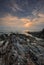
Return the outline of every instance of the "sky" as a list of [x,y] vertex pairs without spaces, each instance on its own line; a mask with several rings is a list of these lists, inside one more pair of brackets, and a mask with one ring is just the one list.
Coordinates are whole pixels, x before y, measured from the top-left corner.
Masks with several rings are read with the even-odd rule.
[[14,31],[12,32],[17,31],[39,31],[43,29],[44,27],[44,0],[0,0],[0,32],[2,32],[9,31],[7,32]]

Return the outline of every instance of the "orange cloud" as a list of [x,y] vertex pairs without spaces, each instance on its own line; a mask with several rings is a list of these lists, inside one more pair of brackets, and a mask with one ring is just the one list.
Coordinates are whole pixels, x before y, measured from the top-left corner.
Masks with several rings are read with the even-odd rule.
[[0,25],[5,26],[6,26],[17,29],[20,30],[18,29],[23,29],[27,30],[30,29],[28,30],[32,29],[32,30],[38,26],[44,24],[44,18],[40,17],[41,18],[35,18],[32,20],[31,20],[28,18],[19,18],[14,16],[8,15],[8,16],[1,18],[0,19]]
[[40,13],[37,15],[44,18],[44,14]]
[[7,16],[2,18],[0,18],[0,25],[3,24],[1,25],[10,26],[15,26],[16,24],[16,20],[17,22],[18,18],[10,15]]
[[23,26],[27,27],[27,28],[32,26],[34,24],[31,22],[27,23]]
[[20,20],[25,23],[30,22],[30,19],[26,18],[21,18]]
[[27,18],[21,18],[23,19],[19,19],[24,23],[24,27],[26,27],[27,28],[32,26],[33,25],[33,21],[32,23],[31,20]]
[[32,24],[31,23],[30,19],[24,18],[20,18],[13,16],[9,15],[3,18],[0,18],[0,19],[2,22],[1,24],[0,22],[0,26],[2,23],[2,25],[14,27],[16,26],[17,27],[28,27]]
[[6,21],[10,21],[17,20],[17,17],[16,17],[9,15],[8,16],[1,18],[0,19],[1,20]]

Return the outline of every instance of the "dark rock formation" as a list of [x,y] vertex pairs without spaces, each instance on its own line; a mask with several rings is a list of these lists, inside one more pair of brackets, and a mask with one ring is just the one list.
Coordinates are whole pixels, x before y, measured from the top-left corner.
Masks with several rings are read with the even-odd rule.
[[[38,43],[38,41],[36,41],[35,39],[32,42],[29,41],[31,40],[30,38],[34,39],[32,37],[29,36],[29,37],[27,35],[24,35],[24,34],[14,34],[12,33],[12,34],[8,34],[8,35],[2,34],[3,37],[5,35],[4,39],[0,36],[0,65],[43,65],[44,64],[44,48],[38,44],[37,44]],[[34,41],[35,40],[35,42]],[[36,43],[35,43],[36,42]]]

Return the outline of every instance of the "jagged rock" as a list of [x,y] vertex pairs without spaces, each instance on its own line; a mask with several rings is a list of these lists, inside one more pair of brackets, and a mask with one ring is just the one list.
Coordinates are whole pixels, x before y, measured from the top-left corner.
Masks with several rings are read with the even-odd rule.
[[[37,65],[35,64],[40,65],[44,64],[44,61],[43,63],[44,59],[44,48],[37,43],[39,42],[32,42],[34,43],[30,42],[30,37],[29,35],[28,39],[26,35],[18,34],[11,34],[7,35],[7,39],[5,36],[5,40],[1,40],[0,43],[0,65]],[[34,40],[36,41],[35,38]],[[4,34],[3,33],[3,35],[4,35]],[[32,37],[32,39],[33,39],[33,38]]]

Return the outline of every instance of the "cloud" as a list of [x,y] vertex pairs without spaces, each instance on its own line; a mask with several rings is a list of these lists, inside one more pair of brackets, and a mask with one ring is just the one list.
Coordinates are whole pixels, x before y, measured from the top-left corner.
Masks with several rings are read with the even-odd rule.
[[30,19],[26,18],[19,18],[14,16],[8,15],[8,16],[1,18],[0,19],[0,26],[1,24],[7,26],[11,26],[15,27],[16,26],[21,27],[26,25],[31,22]]
[[44,18],[44,14],[40,13],[39,12],[38,16]]
[[[0,19],[0,27],[2,28],[3,26],[3,30],[6,29],[4,30],[9,30],[9,29],[13,31],[17,30],[23,30],[21,31],[27,30],[31,30],[31,31],[35,30],[39,30],[44,27],[44,18],[35,18],[31,20],[29,17],[24,18],[26,17],[22,18],[20,18],[13,16],[12,17],[9,13],[8,16],[1,18]],[[14,30],[14,29],[15,29],[16,30]]]
[[17,30],[15,29],[20,30],[37,30],[43,28],[44,28],[44,0],[0,0],[0,31],[2,27],[4,31],[4,29],[10,30],[8,29],[15,30],[13,29]]
[[44,0],[33,0],[35,1],[31,0],[21,0],[23,1],[19,0],[0,0],[0,17],[1,17],[5,16],[5,14],[11,14],[13,16],[17,16],[21,18],[22,17],[26,17],[31,15],[32,17],[32,11],[34,15],[36,15],[36,11],[35,13],[33,12],[34,10],[37,11],[44,12],[44,6],[43,8],[44,4]]

